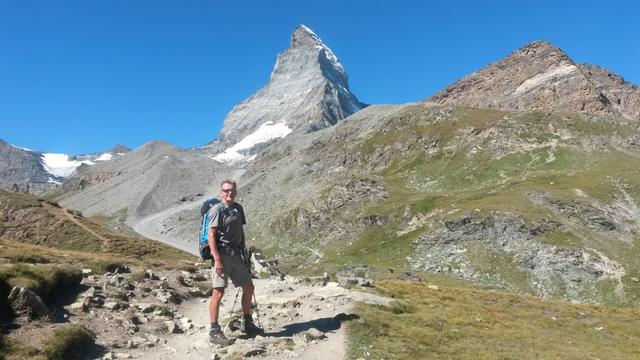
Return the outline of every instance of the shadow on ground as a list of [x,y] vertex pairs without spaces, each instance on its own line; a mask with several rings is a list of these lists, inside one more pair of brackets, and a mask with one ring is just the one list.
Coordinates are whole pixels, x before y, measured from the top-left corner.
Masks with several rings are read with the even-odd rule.
[[264,334],[264,336],[277,337],[290,337],[313,328],[315,328],[324,333],[336,330],[340,328],[342,323],[346,321],[350,321],[359,318],[359,316],[354,314],[347,314],[341,313],[331,318],[322,318],[300,323],[285,325],[283,329],[277,332],[269,332]]

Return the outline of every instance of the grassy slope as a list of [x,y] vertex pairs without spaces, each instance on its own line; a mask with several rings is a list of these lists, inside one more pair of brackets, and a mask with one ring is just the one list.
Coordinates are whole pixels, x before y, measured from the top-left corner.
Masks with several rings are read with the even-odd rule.
[[[609,139],[619,139],[638,133],[634,127],[614,119],[598,119],[570,114],[536,112],[530,113],[512,113],[490,110],[460,108],[441,121],[426,120],[429,109],[414,107],[405,111],[363,141],[350,144],[350,148],[341,150],[356,153],[367,162],[377,152],[392,152],[399,148],[406,149],[393,155],[390,165],[376,173],[383,178],[391,196],[376,204],[361,203],[357,217],[376,215],[389,219],[384,225],[370,226],[347,243],[330,243],[323,250],[325,255],[319,262],[310,266],[310,271],[328,270],[335,271],[346,265],[369,265],[383,273],[389,268],[397,272],[410,271],[405,259],[413,254],[413,242],[431,228],[466,213],[478,218],[497,213],[504,213],[521,218],[528,224],[545,219],[559,221],[566,226],[561,230],[545,232],[538,237],[539,241],[566,248],[592,248],[623,265],[627,274],[622,280],[627,290],[627,300],[607,296],[615,284],[603,282],[597,286],[595,298],[604,303],[634,302],[640,299],[640,288],[634,278],[640,278],[640,263],[637,246],[640,235],[628,242],[609,238],[580,224],[576,219],[556,213],[550,208],[533,203],[528,195],[533,191],[543,192],[563,202],[612,206],[626,196],[640,200],[640,152],[611,146]],[[527,275],[517,268],[510,256],[477,250],[476,267],[505,274],[515,289],[530,292]],[[400,235],[409,225],[404,213],[407,207],[411,209],[412,218],[421,220],[414,230]],[[421,139],[437,140],[437,151],[427,152]],[[638,226],[640,219],[629,219],[629,225]],[[584,196],[578,196],[576,188],[580,190]]]
[[422,359],[519,359],[627,359],[640,357],[640,351],[636,344],[640,336],[640,314],[637,309],[587,305],[576,305],[540,299],[535,297],[495,291],[442,287],[436,290],[418,282],[385,281],[378,285],[379,290],[397,300],[389,308],[361,304],[356,311],[362,318],[350,324],[349,358]]
[[[73,216],[82,226],[71,220],[67,211],[36,197],[0,191],[0,202],[5,218],[0,227],[0,254],[0,310],[4,321],[10,312],[5,300],[13,286],[31,287],[46,303],[50,303],[63,293],[75,291],[82,278],[80,268],[89,268],[98,273],[114,270],[123,266],[132,266],[177,268],[193,264],[197,259],[191,255],[157,242],[131,234],[121,234],[103,226],[96,222],[77,215]],[[81,335],[69,336],[69,331],[59,327],[47,330],[51,336],[46,345],[47,356],[60,359],[60,353],[69,352],[71,348],[82,347],[92,340],[79,330],[74,332]],[[43,354],[14,340],[10,341],[0,333],[0,358],[46,358]]]
[[[94,221],[60,208],[55,204],[29,195],[6,192],[0,189],[0,199],[6,219],[0,226],[0,236],[12,243],[0,249],[0,257],[10,258],[19,262],[21,256],[29,257],[44,253],[53,258],[65,257],[75,259],[87,259],[94,262],[115,260],[132,263],[145,263],[151,266],[175,266],[184,260],[193,261],[197,259],[193,256],[161,243],[144,238],[138,235],[119,233]],[[29,247],[29,245],[42,245],[46,247]],[[65,250],[57,252],[52,249]],[[27,257],[23,261],[30,261]]]

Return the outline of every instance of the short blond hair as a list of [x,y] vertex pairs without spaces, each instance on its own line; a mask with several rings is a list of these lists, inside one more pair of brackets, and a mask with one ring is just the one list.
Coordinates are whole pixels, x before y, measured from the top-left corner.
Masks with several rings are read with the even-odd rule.
[[226,179],[222,181],[220,187],[222,188],[223,185],[226,184],[232,185],[234,189],[237,189],[237,185],[235,181],[232,179]]

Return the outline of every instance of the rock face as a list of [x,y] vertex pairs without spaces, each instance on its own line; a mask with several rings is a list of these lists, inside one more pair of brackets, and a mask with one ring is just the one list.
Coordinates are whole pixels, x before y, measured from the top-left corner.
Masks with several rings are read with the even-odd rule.
[[[285,136],[291,131],[312,131],[330,126],[365,107],[349,90],[347,73],[335,55],[321,40],[317,35],[304,25],[300,25],[292,34],[289,48],[279,55],[268,83],[254,95],[238,104],[234,108],[225,118],[224,127],[218,139],[214,144],[215,149],[222,150],[238,144],[245,138],[246,146],[236,146],[235,150],[242,155],[254,154],[261,146],[252,146],[257,142],[246,138],[271,131],[269,136],[259,138],[262,147],[271,140]],[[227,162],[233,161],[239,154],[233,153],[218,158]]]
[[191,151],[180,149],[168,143],[157,141],[152,141],[114,160],[90,167],[69,180],[65,185],[70,194],[60,201],[63,206],[81,210],[87,217],[97,213],[112,215],[125,207],[129,216],[143,216],[159,212],[172,205],[180,205],[188,200],[192,201],[202,196],[212,187],[212,180],[217,183],[224,177],[230,176],[229,171],[223,169],[221,165],[207,156]]
[[47,172],[42,164],[40,155],[36,152],[27,150],[13,146],[0,139],[0,186],[13,191],[20,191],[29,192],[34,185],[39,186],[45,184],[51,179],[55,180],[57,179]]
[[522,47],[507,57],[463,78],[426,100],[442,104],[452,104],[483,108],[528,110],[549,109],[571,112],[584,112],[622,116],[630,120],[640,120],[640,91],[637,86],[626,82],[623,78],[597,66],[577,64],[560,49],[547,42],[537,41]]
[[42,194],[61,184],[73,173],[83,172],[95,164],[108,161],[117,156],[121,156],[131,150],[120,144],[107,152],[79,155],[54,154],[30,150],[11,145],[0,139],[0,186],[12,191],[30,193],[38,195]]
[[14,287],[11,291],[8,300],[13,311],[19,316],[23,316],[30,320],[40,318],[48,320],[51,320],[51,313],[39,296],[29,288],[24,288]]

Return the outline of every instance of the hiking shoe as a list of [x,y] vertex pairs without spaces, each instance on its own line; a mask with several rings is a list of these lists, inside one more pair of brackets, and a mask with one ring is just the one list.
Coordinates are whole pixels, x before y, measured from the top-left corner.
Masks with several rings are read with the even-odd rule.
[[212,327],[209,332],[209,339],[211,343],[222,346],[228,346],[233,344],[234,343],[234,339],[230,339],[226,337],[219,326],[215,327]]
[[248,335],[251,335],[262,334],[264,330],[255,325],[251,316],[247,316],[243,316],[239,329],[242,332]]

